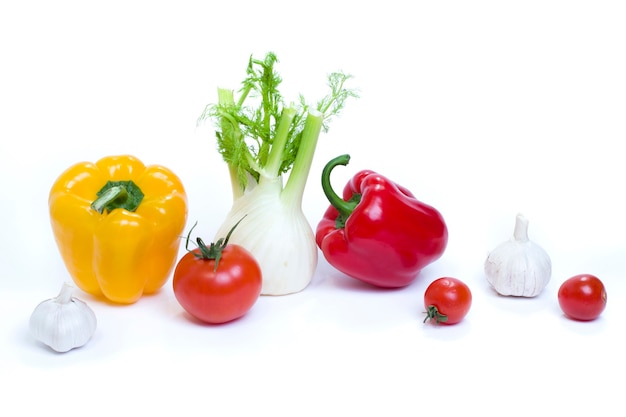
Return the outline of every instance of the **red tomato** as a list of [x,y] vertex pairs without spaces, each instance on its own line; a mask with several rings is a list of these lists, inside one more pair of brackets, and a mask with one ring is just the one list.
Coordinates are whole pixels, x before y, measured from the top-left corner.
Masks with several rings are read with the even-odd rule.
[[604,285],[600,279],[593,275],[589,274],[581,274],[572,277],[563,282],[558,291],[558,299],[560,307],[567,316],[573,319],[583,321],[587,321],[595,319],[602,313],[605,308],[607,300],[607,294]]
[[233,244],[229,244],[222,247],[217,269],[215,267],[215,259],[208,259],[202,258],[200,249],[191,250],[181,258],[176,267],[173,278],[173,288],[176,298],[183,308],[191,315],[204,322],[216,324],[228,322],[241,317],[250,310],[260,295],[262,283],[262,275],[260,267],[255,258],[243,247]]
[[465,283],[458,279],[449,277],[442,277],[432,282],[427,288],[424,295],[424,303],[427,315],[424,321],[434,321],[438,324],[454,324],[459,322],[468,314],[472,301],[472,295],[470,289]]

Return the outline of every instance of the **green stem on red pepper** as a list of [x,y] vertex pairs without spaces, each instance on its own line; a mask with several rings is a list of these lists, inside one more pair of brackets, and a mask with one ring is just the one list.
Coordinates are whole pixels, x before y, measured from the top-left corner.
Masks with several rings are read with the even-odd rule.
[[348,201],[344,200],[335,193],[330,182],[330,176],[331,172],[337,165],[341,165],[345,166],[349,163],[350,157],[347,153],[334,158],[326,164],[322,171],[322,188],[331,205],[337,210],[339,214],[336,219],[336,228],[343,228],[347,219],[351,214],[359,203],[361,199],[361,194],[355,193]]

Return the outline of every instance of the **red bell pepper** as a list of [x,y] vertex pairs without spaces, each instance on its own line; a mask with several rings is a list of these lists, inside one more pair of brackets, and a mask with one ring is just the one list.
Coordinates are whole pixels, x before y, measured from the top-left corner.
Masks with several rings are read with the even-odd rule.
[[343,200],[334,192],[330,183],[330,173],[335,166],[348,164],[350,155],[342,155],[328,162],[322,173],[322,188],[331,204],[316,228],[316,242],[329,264],[351,277],[379,287],[396,288],[405,286],[413,282],[423,268],[441,257],[447,245],[448,235],[447,227],[442,216],[436,209],[417,200],[409,190],[370,170],[360,171],[347,183],[343,191]]

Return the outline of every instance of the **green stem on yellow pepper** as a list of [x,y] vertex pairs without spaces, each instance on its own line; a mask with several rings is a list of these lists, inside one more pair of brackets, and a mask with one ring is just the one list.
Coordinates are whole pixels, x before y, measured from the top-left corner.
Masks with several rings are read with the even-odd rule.
[[144,195],[140,188],[131,180],[126,181],[108,181],[103,188],[99,190],[97,194],[98,198],[91,203],[91,208],[97,211],[101,214],[106,210],[109,212],[117,208],[121,208],[133,212],[137,209],[143,199]]

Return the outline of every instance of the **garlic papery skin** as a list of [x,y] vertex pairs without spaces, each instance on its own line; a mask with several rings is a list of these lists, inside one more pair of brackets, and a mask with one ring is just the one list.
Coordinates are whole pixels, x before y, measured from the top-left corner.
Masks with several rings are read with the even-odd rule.
[[551,260],[546,251],[528,238],[528,219],[519,213],[516,218],[514,233],[511,239],[498,245],[487,257],[484,267],[487,281],[500,295],[509,296],[534,297],[540,294],[547,285],[551,277],[552,267]]
[[72,296],[73,288],[70,284],[64,283],[62,289],[57,297],[41,302],[34,310],[30,318],[29,325],[31,333],[37,340],[45,344],[54,350],[62,353],[85,345],[91,338],[95,331],[97,324],[95,313],[86,303]]

